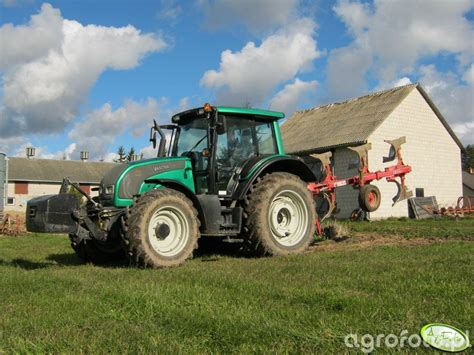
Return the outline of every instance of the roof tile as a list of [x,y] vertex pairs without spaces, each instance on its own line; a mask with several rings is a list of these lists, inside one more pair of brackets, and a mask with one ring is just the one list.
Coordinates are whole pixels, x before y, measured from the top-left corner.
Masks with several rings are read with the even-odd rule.
[[94,162],[88,162],[68,160],[36,159],[32,159],[17,157],[9,157],[9,166],[8,179],[12,181],[27,181],[50,182],[61,182],[63,178],[67,176],[73,181],[81,183],[99,183],[106,172],[116,165],[116,163]]

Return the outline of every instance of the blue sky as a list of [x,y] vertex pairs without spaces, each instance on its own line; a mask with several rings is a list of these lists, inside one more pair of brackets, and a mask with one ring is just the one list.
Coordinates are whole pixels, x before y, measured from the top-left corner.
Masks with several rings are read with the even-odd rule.
[[358,96],[377,90],[419,81],[432,97],[463,142],[467,144],[474,143],[474,32],[472,0],[381,0],[377,1],[219,0],[176,1],[77,0],[44,2],[32,0],[0,0],[0,149],[11,155],[23,155],[26,146],[35,146],[40,157],[78,159],[80,150],[89,150],[92,159],[112,160],[118,146],[132,147],[148,156],[152,153],[147,141],[148,128],[155,117],[165,124],[173,113],[208,102],[216,104],[246,105],[283,111],[288,115],[297,110]]

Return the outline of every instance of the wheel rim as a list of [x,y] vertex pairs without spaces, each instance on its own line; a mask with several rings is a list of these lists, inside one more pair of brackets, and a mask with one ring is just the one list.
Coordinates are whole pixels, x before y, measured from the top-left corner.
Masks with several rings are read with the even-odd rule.
[[292,247],[300,243],[305,238],[309,224],[309,212],[303,199],[298,193],[290,190],[285,190],[280,192],[275,196],[270,205],[268,217],[271,232],[276,242],[286,247]]
[[157,209],[152,215],[148,224],[148,239],[153,249],[162,256],[171,257],[175,256],[181,252],[185,247],[189,238],[190,229],[189,224],[184,214],[179,209],[169,206]]
[[377,202],[377,195],[374,191],[370,191],[368,194],[368,202],[371,207],[375,207]]

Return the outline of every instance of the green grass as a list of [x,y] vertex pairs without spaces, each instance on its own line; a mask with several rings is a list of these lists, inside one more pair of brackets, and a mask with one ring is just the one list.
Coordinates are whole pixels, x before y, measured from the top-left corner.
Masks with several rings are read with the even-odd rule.
[[159,270],[144,270],[120,266],[101,267],[81,264],[69,248],[67,237],[51,235],[29,235],[18,237],[0,237],[0,352],[87,352],[91,353],[158,352],[200,353],[205,352],[285,352],[339,353],[347,351],[342,338],[348,333],[369,334],[398,334],[405,329],[411,334],[418,333],[422,326],[431,322],[445,322],[474,334],[473,324],[474,242],[466,240],[456,240],[419,246],[393,246],[326,252],[313,252],[298,256],[251,259],[229,256],[198,257],[178,268]]
[[405,237],[425,237],[474,238],[474,218],[465,218],[457,220],[450,218],[418,220],[402,218],[400,219],[393,219],[365,222],[343,222],[343,224],[349,227],[351,231],[358,233],[372,232],[384,235],[397,235]]

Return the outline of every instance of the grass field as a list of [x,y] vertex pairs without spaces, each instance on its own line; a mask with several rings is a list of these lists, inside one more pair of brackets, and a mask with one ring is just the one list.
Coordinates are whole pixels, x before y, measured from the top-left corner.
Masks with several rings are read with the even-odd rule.
[[[122,265],[102,267],[82,264],[72,253],[66,237],[51,235],[31,235],[16,237],[0,237],[0,352],[91,352],[174,352],[188,353],[217,352],[286,352],[339,353],[347,351],[343,338],[350,333],[378,335],[408,331],[408,335],[418,333],[422,326],[431,322],[445,322],[474,334],[474,300],[472,289],[474,282],[474,223],[459,224],[466,234],[452,238],[412,239],[406,243],[381,235],[378,239],[385,243],[319,243],[305,255],[268,258],[243,258],[236,255],[208,255],[195,258],[182,267],[162,270],[141,270]],[[382,228],[382,224],[359,224],[353,228]],[[402,348],[407,352],[414,352],[409,348]]]
[[474,237],[474,218],[466,218],[457,220],[446,217],[441,219],[431,219],[419,220],[400,218],[402,219],[392,219],[368,222],[358,222],[358,223],[344,222],[354,232],[367,232],[376,233],[382,235],[398,235],[406,238],[419,237],[440,237],[444,238],[463,237]]

